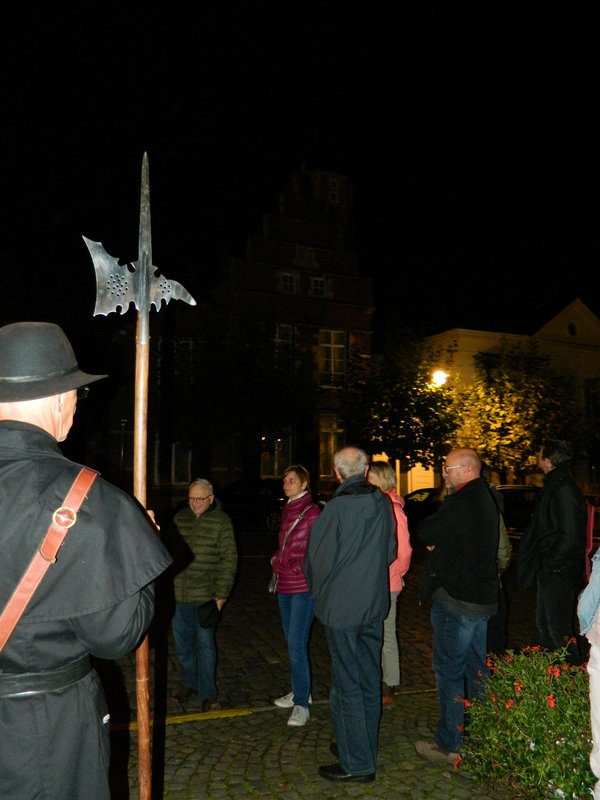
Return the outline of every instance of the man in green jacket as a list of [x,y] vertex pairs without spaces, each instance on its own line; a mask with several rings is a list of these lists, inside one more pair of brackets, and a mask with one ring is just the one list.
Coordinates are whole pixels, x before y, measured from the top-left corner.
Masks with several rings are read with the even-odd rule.
[[173,696],[173,700],[183,704],[196,694],[204,711],[220,710],[221,706],[217,698],[215,630],[219,615],[233,587],[237,566],[237,551],[231,518],[220,507],[214,496],[212,484],[206,479],[195,479],[188,489],[188,506],[176,514],[168,533],[168,539],[174,560],[174,591],[176,604],[172,624],[175,646],[181,669],[182,686]]

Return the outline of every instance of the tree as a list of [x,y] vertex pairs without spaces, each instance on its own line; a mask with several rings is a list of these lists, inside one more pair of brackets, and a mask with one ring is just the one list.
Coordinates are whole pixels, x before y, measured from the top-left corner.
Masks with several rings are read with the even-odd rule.
[[505,483],[510,472],[521,482],[527,473],[536,471],[536,453],[545,438],[581,439],[582,417],[578,402],[579,395],[572,377],[552,370],[549,359],[539,354],[536,343],[524,345],[503,343],[497,353],[479,353],[475,355],[476,377],[470,385],[459,388],[461,439],[476,450]]
[[445,386],[434,386],[432,382],[432,370],[439,365],[438,354],[407,332],[396,331],[396,336],[388,338],[389,344],[380,355],[373,357],[371,361],[359,360],[351,365],[348,386],[342,405],[347,439],[370,451],[382,449],[403,461],[407,468],[420,464],[426,467],[434,467],[441,461],[456,433],[457,419],[452,390]]

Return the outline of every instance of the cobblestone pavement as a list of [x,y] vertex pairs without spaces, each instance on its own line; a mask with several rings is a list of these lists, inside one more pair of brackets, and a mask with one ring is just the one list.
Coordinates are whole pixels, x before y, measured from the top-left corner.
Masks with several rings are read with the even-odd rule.
[[[402,681],[393,705],[383,711],[380,733],[377,775],[374,784],[334,784],[320,778],[317,766],[335,761],[328,748],[334,737],[328,705],[330,671],[327,647],[321,625],[315,620],[310,643],[313,701],[310,724],[296,729],[286,725],[289,711],[272,706],[272,699],[290,691],[287,651],[282,633],[277,603],[266,591],[270,556],[276,545],[275,536],[249,533],[239,537],[240,561],[239,577],[217,631],[219,655],[218,682],[223,711],[204,713],[193,702],[183,707],[168,699],[179,684],[178,666],[168,625],[170,603],[162,597],[156,622],[150,634],[150,673],[152,717],[152,800],[221,800],[225,798],[280,798],[284,800],[311,797],[437,799],[504,798],[510,795],[478,786],[465,770],[425,762],[416,755],[413,743],[420,738],[432,739],[438,712],[435,682],[431,667],[431,632],[428,607],[419,607],[416,596],[422,566],[414,562],[398,604],[398,633],[401,650]],[[111,774],[114,800],[138,797],[135,679],[135,658],[133,654],[116,662],[100,662],[99,666],[111,705],[113,760]],[[504,576],[509,600],[509,647],[515,649],[536,642],[533,595],[516,590],[513,566]]]

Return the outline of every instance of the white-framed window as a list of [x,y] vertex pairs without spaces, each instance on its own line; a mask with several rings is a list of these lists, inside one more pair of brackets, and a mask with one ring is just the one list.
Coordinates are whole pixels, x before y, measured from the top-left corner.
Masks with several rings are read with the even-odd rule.
[[346,331],[340,330],[320,329],[319,334],[319,345],[318,354],[319,376],[320,385],[324,387],[329,386],[333,387],[342,385],[345,380],[347,355]]
[[326,297],[326,281],[325,277],[321,276],[315,276],[311,278],[311,292],[313,296],[322,298]]
[[336,414],[321,414],[319,420],[319,469],[321,478],[332,478],[334,474],[333,456],[344,444],[344,431]]
[[295,274],[292,272],[283,272],[281,275],[281,292],[288,294],[295,294],[296,286]]

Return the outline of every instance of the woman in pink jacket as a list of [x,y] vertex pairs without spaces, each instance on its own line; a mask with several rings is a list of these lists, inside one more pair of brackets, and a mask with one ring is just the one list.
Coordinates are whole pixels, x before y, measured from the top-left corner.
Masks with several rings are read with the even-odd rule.
[[321,510],[313,501],[309,488],[310,474],[301,464],[287,467],[283,475],[283,490],[288,499],[283,509],[279,537],[279,547],[271,560],[272,569],[277,578],[277,593],[284,634],[288,647],[291,672],[292,692],[273,701],[279,707],[293,709],[287,725],[293,726],[303,726],[310,720],[310,671],[308,655],[308,639],[314,616],[314,601],[310,595],[302,570],[302,566],[311,526]]
[[391,499],[396,521],[397,556],[390,566],[389,571],[390,593],[390,610],[384,622],[384,632],[382,652],[382,705],[391,705],[394,701],[394,688],[400,684],[400,667],[398,641],[396,631],[396,616],[397,598],[404,585],[403,577],[409,569],[412,553],[407,520],[404,510],[404,499],[395,492],[396,478],[393,468],[387,461],[373,461],[369,467],[368,481],[377,487]]

